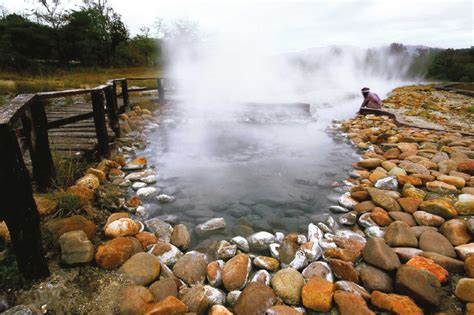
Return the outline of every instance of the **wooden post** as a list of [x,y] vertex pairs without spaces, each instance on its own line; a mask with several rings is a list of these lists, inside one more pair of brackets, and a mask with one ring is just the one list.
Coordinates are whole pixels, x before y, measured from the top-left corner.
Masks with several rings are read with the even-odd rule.
[[106,104],[109,122],[109,124],[111,128],[114,132],[116,137],[120,137],[120,127],[119,123],[118,114],[117,100],[115,92],[113,86],[108,86],[105,90]]
[[[48,130],[48,123],[43,100],[38,100],[31,105],[29,111],[29,119],[31,122],[30,134],[27,134],[27,142],[29,146],[33,169],[33,177],[38,187],[38,191],[45,191],[50,188],[56,178],[56,172],[49,143]],[[23,119],[24,123],[27,120]]]
[[104,99],[102,91],[98,90],[91,93],[95,128],[98,142],[98,150],[100,156],[110,156],[110,149],[105,116]]
[[128,86],[127,79],[125,79],[121,81],[122,96],[123,98],[124,107],[125,111],[129,111],[130,109],[129,99]]
[[164,88],[163,85],[162,78],[158,78],[157,81],[157,86],[159,98],[159,101],[160,105],[163,105],[165,102]]
[[10,233],[13,247],[21,277],[25,280],[37,280],[48,276],[49,272],[47,263],[41,241],[40,224],[39,216],[33,196],[30,178],[22,157],[21,152],[15,132],[9,125],[0,125],[0,163],[1,167],[0,176],[0,213],[0,220],[5,220]]

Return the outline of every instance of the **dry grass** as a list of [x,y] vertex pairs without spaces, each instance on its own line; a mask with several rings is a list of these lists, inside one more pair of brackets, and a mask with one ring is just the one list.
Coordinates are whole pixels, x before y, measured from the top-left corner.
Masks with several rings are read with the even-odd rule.
[[74,158],[70,158],[66,159],[62,158],[53,151],[52,150],[53,159],[56,169],[56,180],[54,184],[56,189],[65,189],[75,184],[75,182],[78,178],[82,176],[86,169],[90,166],[88,162]]

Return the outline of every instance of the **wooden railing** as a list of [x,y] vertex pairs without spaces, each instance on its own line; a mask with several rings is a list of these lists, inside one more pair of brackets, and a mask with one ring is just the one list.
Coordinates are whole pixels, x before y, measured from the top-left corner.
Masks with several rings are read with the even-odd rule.
[[[106,157],[110,155],[110,148],[107,121],[116,138],[120,137],[119,114],[128,110],[130,106],[130,93],[154,90],[158,91],[160,104],[164,102],[164,78],[121,78],[110,80],[104,85],[89,89],[80,89],[20,95],[15,98],[7,105],[0,107],[0,221],[4,220],[9,230],[20,273],[24,279],[38,279],[49,274],[41,243],[38,211],[33,196],[33,190],[32,181],[24,160],[24,155],[21,148],[19,137],[24,138],[24,143],[28,149],[31,161],[32,171],[32,176],[38,191],[45,191],[51,186],[56,177],[56,172],[51,151],[48,130],[93,118],[97,143],[97,149],[100,156]],[[49,121],[45,109],[48,100],[87,94],[91,96],[91,112],[84,113],[53,121]],[[156,87],[150,87],[128,88],[128,82],[133,81],[145,81],[156,80]],[[118,97],[123,98],[123,105],[118,107]],[[120,94],[116,94],[118,85],[120,85]]]

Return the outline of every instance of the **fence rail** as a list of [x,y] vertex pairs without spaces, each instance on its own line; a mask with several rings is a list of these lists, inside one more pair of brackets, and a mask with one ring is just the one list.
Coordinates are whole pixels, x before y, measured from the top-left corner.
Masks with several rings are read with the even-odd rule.
[[[48,275],[49,273],[41,242],[38,211],[33,197],[33,181],[39,191],[46,191],[54,182],[56,175],[50,144],[49,130],[93,118],[98,155],[105,157],[109,156],[111,152],[109,139],[108,128],[112,130],[115,137],[120,137],[119,114],[129,110],[130,104],[130,93],[154,90],[158,91],[160,104],[165,102],[164,78],[122,78],[110,80],[105,84],[94,88],[69,90],[19,95],[12,100],[9,104],[0,108],[0,194],[2,202],[0,204],[0,221],[4,220],[9,230],[20,273],[23,279],[37,279]],[[63,118],[49,121],[45,107],[49,100],[79,95],[90,95],[92,104],[91,111],[84,112]],[[32,171],[32,180],[26,165],[19,138],[24,137],[24,146],[28,149],[31,161]],[[156,87],[134,88],[128,89],[129,81],[152,81],[156,81]],[[118,107],[118,97],[123,99],[123,105]],[[119,86],[120,93],[116,94]],[[65,108],[72,105],[64,105]]]

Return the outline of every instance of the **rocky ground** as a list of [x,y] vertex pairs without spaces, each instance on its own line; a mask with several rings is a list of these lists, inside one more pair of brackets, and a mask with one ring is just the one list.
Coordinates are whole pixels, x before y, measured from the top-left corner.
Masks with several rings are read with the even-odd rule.
[[444,313],[453,314],[474,313],[474,217],[474,138],[458,134],[405,127],[399,128],[388,117],[362,116],[336,124],[332,132],[335,137],[344,137],[360,150],[361,160],[354,163],[338,205],[330,207],[331,216],[325,221],[309,222],[306,234],[260,231],[247,236],[238,235],[229,239],[207,241],[191,248],[192,234],[211,235],[227,226],[224,218],[214,218],[191,231],[175,217],[150,219],[142,222],[135,214],[141,212],[141,202],[154,199],[161,203],[173,202],[175,197],[161,194],[151,184],[158,180],[156,172],[143,157],[134,156],[134,149],[146,144],[141,138],[155,123],[151,112],[136,107],[132,113],[122,116],[122,128],[128,130],[130,136],[123,139],[122,154],[111,160],[103,160],[67,190],[81,197],[88,211],[64,218],[50,218],[44,225],[48,255],[53,275],[29,289],[11,292],[8,300],[0,299],[0,308],[8,302],[13,306],[5,314],[229,314],[243,315],[262,314],[311,314],[319,312],[337,314],[373,314],[377,313],[416,314]]
[[474,98],[453,92],[436,90],[433,85],[418,85],[401,87],[394,89],[389,97],[383,101],[383,106],[393,111],[403,115],[406,119],[422,126],[470,132],[474,134]]

